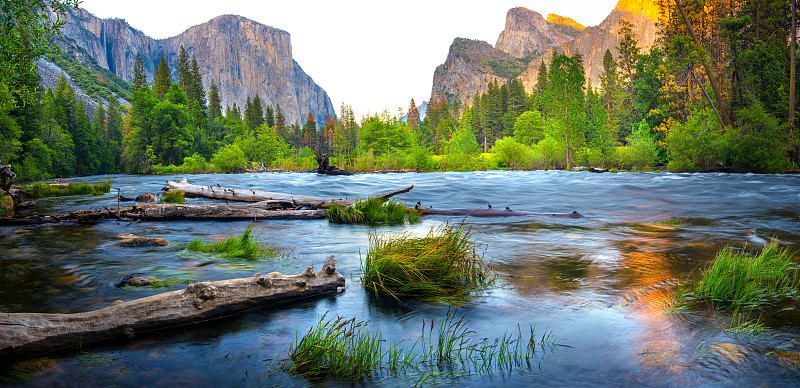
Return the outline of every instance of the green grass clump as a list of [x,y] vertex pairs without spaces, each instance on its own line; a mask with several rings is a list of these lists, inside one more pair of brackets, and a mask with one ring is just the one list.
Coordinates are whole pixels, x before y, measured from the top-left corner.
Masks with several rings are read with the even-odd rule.
[[110,180],[105,182],[96,184],[88,184],[84,183],[70,184],[66,186],[50,185],[43,182],[36,182],[30,185],[22,186],[27,197],[31,199],[37,198],[74,195],[99,195],[108,193],[110,190]]
[[252,225],[249,225],[242,234],[236,236],[232,236],[216,242],[207,241],[201,238],[197,238],[191,241],[187,246],[187,250],[211,253],[217,253],[228,258],[242,258],[250,260],[265,256],[275,255],[278,251],[274,248],[252,236]]
[[686,221],[682,218],[678,217],[671,217],[673,218],[668,218],[659,221],[655,223],[658,224],[666,226],[682,226],[685,222]]
[[362,264],[362,274],[361,279],[364,286],[376,293],[389,295],[397,299],[400,296],[411,296],[457,298],[464,296],[471,290],[487,286],[494,280],[494,270],[477,252],[477,244],[471,241],[471,231],[463,224],[454,225],[447,223],[437,228],[433,228],[425,237],[417,238],[405,234],[398,236],[385,236],[371,235],[369,250]]
[[497,371],[530,368],[538,347],[542,351],[555,346],[555,339],[550,332],[546,332],[537,340],[534,325],[523,333],[519,324],[516,331],[493,339],[479,336],[467,327],[463,316],[456,320],[456,310],[448,310],[446,317],[432,320],[428,324],[423,320],[421,336],[407,349],[402,342],[384,341],[381,332],[368,330],[366,323],[340,317],[325,320],[327,313],[301,338],[296,337],[280,366],[285,370],[311,378],[329,377],[337,380],[358,381],[374,376],[382,371],[391,373],[422,372],[418,385],[432,378],[443,375],[456,377],[473,374],[490,374]]
[[756,256],[727,247],[718,252],[710,267],[703,272],[700,280],[689,292],[681,293],[678,297],[687,300],[703,300],[712,302],[716,306],[731,305],[751,309],[774,303],[784,298],[796,296],[800,285],[800,274],[798,266],[789,249],[781,248],[773,241]]
[[347,224],[354,223],[374,225],[375,224],[410,224],[419,222],[420,217],[419,212],[415,210],[409,211],[399,202],[395,200],[386,200],[374,197],[365,200],[359,201],[345,208],[338,204],[333,204],[328,208],[327,217],[330,222]]
[[165,203],[185,203],[186,201],[184,196],[184,192],[181,190],[172,190],[164,194],[160,200],[160,202]]

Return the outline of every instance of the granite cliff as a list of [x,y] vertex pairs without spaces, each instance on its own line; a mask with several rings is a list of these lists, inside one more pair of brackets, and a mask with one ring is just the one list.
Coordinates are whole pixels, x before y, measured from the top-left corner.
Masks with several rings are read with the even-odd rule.
[[468,103],[476,91],[485,92],[490,81],[505,82],[519,76],[529,93],[535,85],[538,69],[542,59],[548,64],[555,52],[571,55],[580,50],[584,59],[587,79],[595,86],[599,84],[599,77],[602,72],[602,60],[607,48],[617,57],[619,21],[626,20],[634,25],[633,29],[640,46],[645,53],[654,43],[657,36],[656,22],[659,16],[659,9],[655,0],[620,0],[612,11],[599,26],[585,28],[570,18],[550,14],[546,20],[538,13],[521,7],[512,9],[508,12],[505,27],[494,47],[485,42],[457,38],[451,46],[446,62],[435,70],[432,91],[432,99],[442,95]]
[[[584,60],[587,80],[595,86],[600,84],[600,75],[603,70],[603,58],[607,49],[611,51],[616,60],[618,53],[616,49],[619,43],[619,22],[624,20],[632,23],[635,36],[643,52],[647,52],[656,41],[658,29],[656,25],[659,15],[659,8],[655,0],[620,0],[612,11],[599,26],[586,28],[572,41],[557,48],[557,52],[572,56],[578,49],[581,53]],[[543,59],[547,65],[552,58],[553,50],[530,62],[527,70],[519,76],[529,93],[537,82],[538,69]]]
[[162,50],[174,73],[180,46],[184,46],[189,56],[196,55],[204,86],[207,90],[213,78],[220,89],[223,106],[235,104],[243,108],[247,96],[259,95],[265,104],[280,105],[288,123],[303,122],[310,110],[319,122],[323,122],[328,114],[335,118],[335,111],[328,94],[309,77],[293,58],[290,36],[288,32],[266,26],[240,16],[228,15],[219,16],[208,22],[195,26],[174,37],[156,40],[133,28],[121,19],[100,19],[83,9],[70,11],[62,31],[65,38],[63,44],[71,44],[81,48],[100,66],[129,81],[133,80],[133,69],[137,54],[141,54],[149,78],[151,80]]
[[541,14],[522,7],[510,9],[507,14],[505,28],[499,36],[495,48],[485,42],[460,38],[456,38],[450,47],[446,62],[435,70],[431,100],[443,95],[451,99],[456,98],[463,102],[469,102],[476,91],[485,92],[490,81],[504,82],[517,77],[526,69],[531,58],[540,55],[550,48],[559,46],[571,40],[570,32],[577,32],[575,28],[548,22]]

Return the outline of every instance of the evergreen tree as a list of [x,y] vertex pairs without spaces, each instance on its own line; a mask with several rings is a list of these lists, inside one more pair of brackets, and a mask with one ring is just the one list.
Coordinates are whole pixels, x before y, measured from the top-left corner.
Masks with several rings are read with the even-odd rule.
[[188,89],[184,88],[190,101],[199,103],[201,107],[205,108],[207,103],[205,95],[206,94],[202,83],[202,78],[198,63],[194,54],[192,57],[190,68],[188,84]]
[[287,138],[287,134],[285,118],[282,112],[279,104],[276,105],[275,122],[275,127],[278,134],[285,139]]
[[273,109],[271,105],[267,105],[265,112],[265,123],[266,123],[268,127],[273,128],[275,125],[275,114]]
[[408,110],[407,115],[407,121],[409,126],[411,127],[412,131],[416,131],[419,126],[419,113],[414,100],[412,97]]
[[312,113],[310,110],[307,116],[306,121],[302,129],[302,133],[303,145],[310,147],[316,151],[319,147],[318,146],[318,137],[316,121]]
[[244,114],[243,118],[245,122],[251,130],[255,129],[255,122],[254,115],[253,111],[254,111],[252,102],[250,96],[247,96],[244,108]]
[[620,77],[624,86],[629,94],[632,90],[632,85],[636,68],[636,64],[640,56],[640,49],[633,30],[633,25],[629,22],[625,20],[620,20],[620,29],[618,33],[620,36],[620,41],[617,50],[619,53],[619,59],[618,64],[620,71]]
[[222,113],[221,108],[221,100],[218,89],[216,85],[214,80],[212,78],[208,94],[209,94],[208,99],[209,103],[208,110],[208,118],[210,122],[221,116]]
[[162,100],[169,90],[172,83],[169,67],[168,66],[163,52],[162,50],[160,57],[160,61],[155,74],[153,84],[153,94],[157,99]]
[[137,54],[136,61],[134,67],[134,74],[133,81],[134,89],[137,90],[148,86],[146,75],[146,73],[142,59],[141,54]]
[[264,117],[261,99],[257,93],[252,102],[252,120],[256,127],[261,126],[264,122]]
[[191,85],[193,81],[192,78],[190,65],[188,56],[185,50],[183,45],[181,44],[178,57],[177,68],[176,67],[177,73],[178,83],[183,90],[188,93]]

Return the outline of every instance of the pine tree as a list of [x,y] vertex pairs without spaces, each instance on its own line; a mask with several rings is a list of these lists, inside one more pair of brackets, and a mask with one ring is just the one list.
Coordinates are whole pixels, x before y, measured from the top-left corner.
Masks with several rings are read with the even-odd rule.
[[318,150],[318,137],[316,121],[312,113],[309,110],[306,120],[305,124],[302,129],[303,145],[310,147],[316,151]]
[[275,122],[275,127],[277,132],[285,139],[287,139],[287,135],[285,118],[282,112],[279,104],[276,105]]
[[189,64],[189,59],[183,45],[181,44],[178,57],[177,70],[178,83],[184,91],[189,95],[190,85],[192,81],[190,65]]
[[192,57],[190,68],[189,89],[187,90],[187,94],[191,102],[198,102],[202,108],[206,108],[206,103],[205,91],[202,82],[202,78],[198,63],[194,54]]
[[412,131],[416,131],[419,126],[419,113],[414,100],[412,97],[408,110],[407,115],[407,121],[412,130]]
[[244,116],[243,118],[247,125],[251,130],[255,128],[255,121],[253,115],[253,104],[250,96],[247,96],[244,108]]
[[253,117],[252,118],[254,125],[256,128],[264,124],[264,116],[262,107],[262,103],[258,94],[257,93],[252,102],[252,108],[253,112],[252,113]]
[[156,98],[160,100],[163,100],[170,87],[172,82],[169,68],[166,61],[163,51],[162,50],[160,57],[160,61],[156,72],[154,77],[153,88],[153,93]]
[[135,90],[137,90],[148,86],[144,65],[141,56],[141,54],[137,54],[136,61],[134,67],[134,72],[133,83]]
[[212,78],[211,83],[209,88],[208,99],[209,103],[208,110],[208,118],[210,122],[221,116],[222,113],[221,108],[221,99],[216,85],[214,80]]
[[265,112],[265,123],[266,123],[268,127],[273,128],[275,125],[275,114],[273,109],[271,105],[267,105]]
[[640,49],[638,46],[638,42],[635,37],[632,24],[625,20],[619,22],[621,27],[618,33],[621,38],[617,49],[619,53],[619,57],[618,66],[620,70],[620,77],[624,86],[630,94],[632,93],[634,76],[636,69],[636,65],[640,56]]

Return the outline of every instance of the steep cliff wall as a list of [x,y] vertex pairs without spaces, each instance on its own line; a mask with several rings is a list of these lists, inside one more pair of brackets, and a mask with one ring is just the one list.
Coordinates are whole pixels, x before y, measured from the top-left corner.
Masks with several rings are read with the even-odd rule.
[[240,16],[226,15],[217,17],[206,23],[192,27],[177,36],[165,39],[156,40],[133,28],[122,19],[98,19],[85,10],[81,9],[69,13],[63,31],[64,36],[74,44],[83,48],[101,66],[110,70],[127,81],[133,80],[133,69],[137,54],[141,54],[150,80],[163,50],[171,69],[175,70],[180,46],[184,46],[189,56],[196,55],[205,89],[209,88],[212,78],[218,84],[223,104],[244,106],[246,98],[258,94],[265,104],[280,105],[288,123],[304,122],[309,110],[313,113],[318,123],[324,122],[328,114],[335,118],[335,110],[327,93],[308,76],[292,57],[290,34],[284,31],[263,25]]
[[525,57],[532,53],[544,53],[548,48],[561,45],[570,41],[573,38],[559,31],[556,25],[547,21],[540,13],[521,7],[510,9],[507,14],[505,28],[501,33],[494,47],[518,58]]
[[[618,53],[616,49],[619,43],[619,22],[625,20],[633,24],[633,30],[643,52],[647,52],[656,41],[658,29],[656,25],[659,15],[659,8],[656,0],[620,0],[614,9],[599,26],[586,28],[572,41],[557,48],[557,52],[572,56],[579,49],[584,60],[587,79],[595,86],[599,85],[601,74],[603,70],[603,58],[607,49],[611,51],[616,60]],[[554,52],[550,51],[542,56],[531,61],[527,70],[521,74],[520,78],[528,92],[532,90],[537,81],[538,70],[542,60],[548,65]]]

